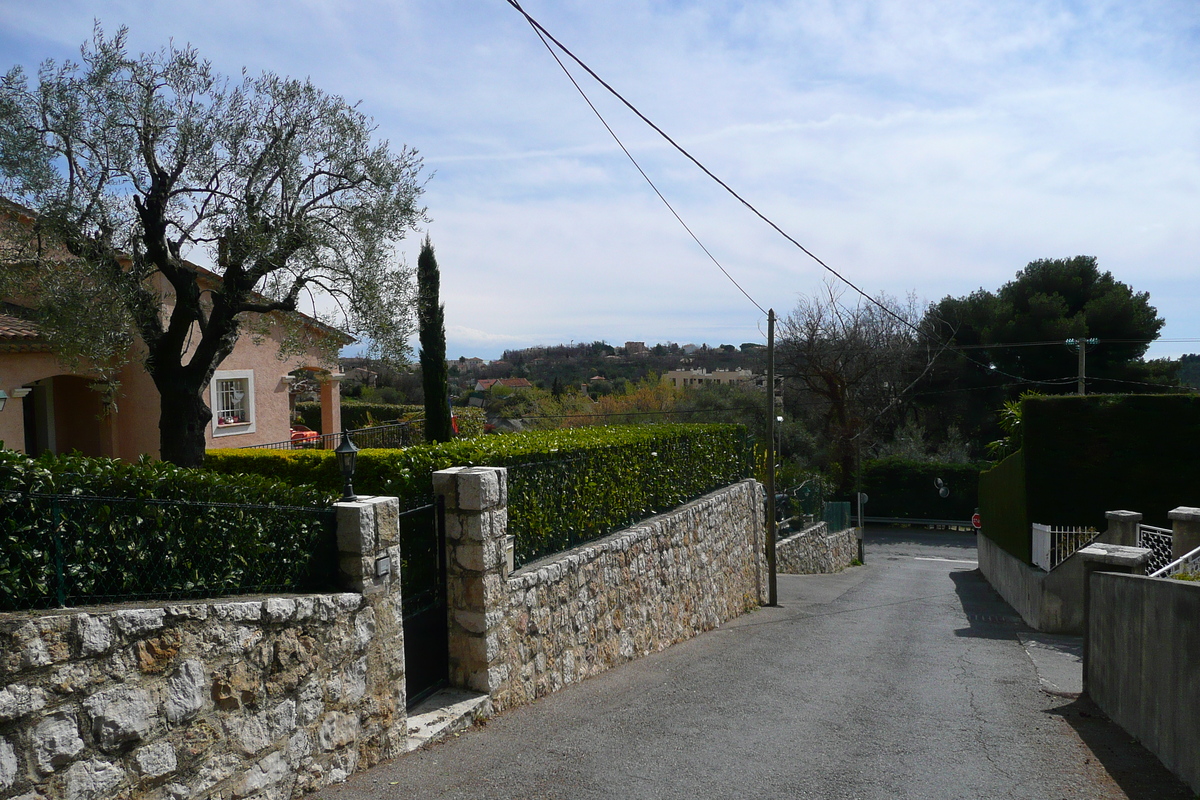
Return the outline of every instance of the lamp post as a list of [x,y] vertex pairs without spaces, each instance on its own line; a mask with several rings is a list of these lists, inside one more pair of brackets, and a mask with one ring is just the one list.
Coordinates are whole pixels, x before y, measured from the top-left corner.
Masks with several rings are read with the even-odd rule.
[[350,438],[348,432],[343,430],[341,442],[335,451],[340,471],[344,481],[344,495],[341,502],[356,502],[358,499],[354,492],[352,485],[352,479],[355,471],[357,456],[359,449]]

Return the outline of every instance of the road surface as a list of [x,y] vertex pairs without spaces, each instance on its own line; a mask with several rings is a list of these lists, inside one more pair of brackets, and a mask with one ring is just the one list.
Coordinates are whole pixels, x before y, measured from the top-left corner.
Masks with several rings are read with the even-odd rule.
[[1085,701],[1046,694],[1017,635],[1026,628],[976,570],[974,534],[883,530],[868,533],[866,565],[826,576],[779,576],[780,607],[758,609],[711,632],[507,713],[456,737],[354,776],[345,784],[319,792],[324,800],[375,800],[399,798],[817,798],[823,800],[897,798],[1115,799],[1191,800],[1193,796],[1150,755]]

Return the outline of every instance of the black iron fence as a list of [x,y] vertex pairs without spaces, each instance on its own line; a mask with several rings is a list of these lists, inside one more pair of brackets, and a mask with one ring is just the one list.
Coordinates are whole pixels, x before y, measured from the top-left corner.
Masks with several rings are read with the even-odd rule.
[[231,504],[13,492],[0,492],[0,610],[8,611],[137,600],[199,598],[253,593],[330,591],[336,588],[336,518],[334,508]]
[[[377,426],[346,431],[358,448],[403,448],[424,442],[423,420],[416,421]],[[298,432],[291,440],[287,441],[247,446],[241,449],[315,450],[328,449],[336,449],[341,440],[342,433],[326,434],[318,434],[314,432]]]

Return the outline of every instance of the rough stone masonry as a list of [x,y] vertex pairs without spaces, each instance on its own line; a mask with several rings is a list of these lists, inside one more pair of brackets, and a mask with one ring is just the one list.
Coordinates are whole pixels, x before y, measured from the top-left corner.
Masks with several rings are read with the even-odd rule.
[[375,556],[395,551],[395,498],[367,498],[340,508],[339,546],[344,577],[356,592],[218,602],[189,602],[102,611],[12,614],[0,616],[0,780],[0,798],[26,800],[94,800],[123,797],[180,800],[205,797],[283,800],[340,780],[353,771],[404,752],[406,716],[398,574],[375,578]]

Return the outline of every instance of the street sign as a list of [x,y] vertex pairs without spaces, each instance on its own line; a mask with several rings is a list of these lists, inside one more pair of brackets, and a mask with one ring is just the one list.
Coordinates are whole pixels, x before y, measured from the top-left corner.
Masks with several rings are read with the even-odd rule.
[[977,530],[981,529],[982,525],[981,519],[981,515],[977,512],[971,517],[971,523],[973,527]]

